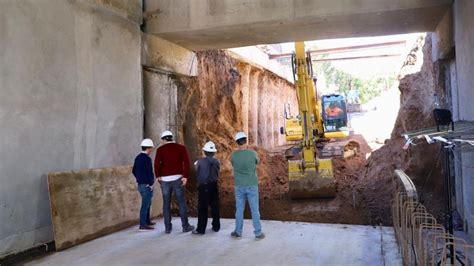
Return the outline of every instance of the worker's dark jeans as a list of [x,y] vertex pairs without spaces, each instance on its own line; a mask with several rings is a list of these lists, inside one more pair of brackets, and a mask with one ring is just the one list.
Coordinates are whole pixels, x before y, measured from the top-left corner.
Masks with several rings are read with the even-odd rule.
[[211,183],[199,185],[198,190],[199,190],[198,203],[198,220],[197,231],[204,234],[207,226],[208,218],[208,210],[210,206],[213,221],[212,222],[212,227],[214,231],[220,231],[219,206],[219,200],[218,185],[216,181]]
[[189,225],[187,214],[187,208],[186,203],[184,186],[182,186],[182,182],[180,178],[179,180],[178,180],[168,182],[160,181],[162,193],[163,199],[163,212],[165,228],[166,230],[170,230],[172,228],[171,219],[171,215],[170,211],[171,207],[171,197],[174,190],[179,207],[179,213],[181,218],[182,226],[183,228],[187,228]]
[[152,200],[153,195],[153,191],[151,187],[145,184],[139,184],[138,186],[138,190],[141,196],[142,200],[140,211],[140,227],[142,227],[147,225],[151,223],[150,216],[150,208]]

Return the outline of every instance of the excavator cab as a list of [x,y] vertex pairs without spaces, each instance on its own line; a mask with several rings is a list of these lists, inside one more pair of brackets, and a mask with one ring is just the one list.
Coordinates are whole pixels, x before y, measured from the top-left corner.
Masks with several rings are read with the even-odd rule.
[[328,95],[323,95],[321,99],[322,107],[322,114],[324,129],[324,137],[328,139],[337,138],[344,138],[349,136],[348,120],[346,104],[344,97],[342,95],[334,94]]

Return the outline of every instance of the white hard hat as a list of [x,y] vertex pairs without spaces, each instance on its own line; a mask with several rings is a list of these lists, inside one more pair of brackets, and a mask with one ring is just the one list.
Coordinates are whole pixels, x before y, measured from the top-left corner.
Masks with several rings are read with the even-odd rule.
[[203,151],[210,152],[215,152],[213,153],[217,152],[217,150],[214,143],[211,141],[210,141],[206,143],[203,148]]
[[247,138],[246,134],[243,132],[239,132],[235,135],[235,139],[236,141],[243,138]]
[[154,147],[153,141],[150,139],[144,139],[143,141],[142,139],[141,146],[142,147]]
[[173,137],[173,133],[170,131],[165,131],[161,134],[161,138],[163,138],[169,136]]

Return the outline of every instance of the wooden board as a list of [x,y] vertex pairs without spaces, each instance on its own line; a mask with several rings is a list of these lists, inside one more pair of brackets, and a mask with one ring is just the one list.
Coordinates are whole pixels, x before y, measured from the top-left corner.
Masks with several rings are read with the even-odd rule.
[[[56,249],[61,250],[131,226],[139,222],[139,212],[141,200],[135,179],[131,173],[131,166],[119,166],[119,167],[52,173],[48,174],[48,182],[50,203]],[[155,217],[162,214],[162,203],[161,192],[158,186],[155,190],[152,206],[152,215]]]

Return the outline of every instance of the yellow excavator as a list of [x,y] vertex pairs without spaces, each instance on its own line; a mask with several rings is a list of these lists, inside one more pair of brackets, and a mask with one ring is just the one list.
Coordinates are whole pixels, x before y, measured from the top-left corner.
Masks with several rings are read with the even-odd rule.
[[289,115],[289,106],[285,106],[285,127],[281,130],[286,136],[287,141],[297,141],[298,145],[292,150],[294,155],[288,162],[290,198],[328,198],[336,196],[336,187],[331,158],[319,158],[317,144],[326,139],[349,137],[349,131],[347,125],[347,115],[344,97],[336,94],[324,95],[319,99],[317,95],[317,91],[312,69],[312,63],[310,53],[306,53],[304,42],[295,42],[295,53],[292,58],[292,65],[295,81],[298,103],[299,114],[295,118]]

